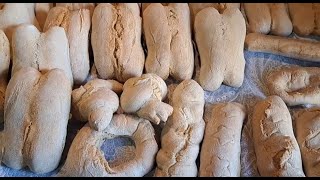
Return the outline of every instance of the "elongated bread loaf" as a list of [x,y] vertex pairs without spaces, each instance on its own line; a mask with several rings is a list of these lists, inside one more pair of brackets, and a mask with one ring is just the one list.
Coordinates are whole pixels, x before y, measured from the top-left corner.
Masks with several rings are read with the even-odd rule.
[[13,75],[8,85],[5,98],[4,116],[5,118],[3,136],[2,162],[9,167],[16,169],[20,169],[28,166],[33,172],[40,173],[50,172],[58,167],[65,144],[70,109],[71,97],[71,85],[69,80],[62,69],[54,69],[41,73],[35,69],[30,67],[22,68]]
[[313,9],[313,4],[311,3],[288,3],[288,5],[289,11],[293,26],[293,31],[297,34],[302,36],[306,36],[311,34],[314,30],[315,26],[315,13]]
[[12,77],[19,69],[27,67],[31,67],[35,68],[40,71],[44,72],[52,69],[57,68],[64,70],[72,85],[73,83],[73,79],[70,62],[69,51],[69,45],[67,37],[65,32],[63,28],[55,26],[56,27],[50,28],[46,33],[41,33],[35,26],[31,25],[25,24],[18,26],[13,36],[12,43],[13,54],[12,65]]
[[245,61],[243,51],[244,42],[246,33],[246,28],[245,21],[239,9],[235,8],[226,8],[221,15],[215,8],[209,7],[202,10],[196,15],[194,27],[195,29],[195,37],[200,56],[201,63],[199,79],[199,83],[205,91],[213,91],[219,88],[222,83],[234,87],[239,87],[242,85],[244,78]]
[[[88,124],[83,127],[77,134],[72,143],[65,163],[57,176],[69,177],[67,176],[99,177],[141,177],[148,173],[152,168],[154,164],[156,154],[158,150],[158,146],[154,137],[154,130],[150,122],[144,119],[139,118],[135,116],[120,114],[114,115],[108,127],[102,131],[96,131],[90,128]],[[114,166],[105,159],[103,151],[100,150],[103,142],[107,139],[111,139],[122,136],[131,137],[135,144],[135,157],[124,163]]]
[[45,24],[46,19],[51,8],[53,8],[53,4],[55,3],[35,3],[35,14],[40,27],[43,32],[43,28]]
[[68,40],[69,45],[70,61],[73,78],[75,84],[83,84],[88,76],[90,68],[89,51],[89,32],[91,25],[90,11],[87,9],[74,10],[70,10],[65,7],[55,7],[50,10],[44,26],[44,31],[48,31],[51,27],[58,26],[63,27],[66,33]]
[[287,8],[287,4],[285,3],[271,3],[267,5],[269,5],[271,18],[271,25],[270,34],[281,36],[288,36],[292,33],[293,27],[292,22],[291,22]]
[[65,7],[72,11],[75,10],[85,9],[89,9],[90,11],[90,16],[91,18],[95,8],[95,3],[55,3],[56,5],[56,7]]
[[188,3],[169,3],[167,7],[159,3],[153,3],[146,8],[143,12],[143,25],[148,51],[148,53],[145,64],[146,73],[152,73],[156,74],[165,80],[170,76],[179,81],[192,78],[194,67],[194,55],[192,43],[190,20],[190,13]]
[[296,132],[297,140],[299,144],[301,151],[304,169],[307,176],[310,177],[319,177],[320,175],[320,169],[319,158],[320,152],[319,148],[320,146],[319,142],[320,134],[319,135],[320,129],[320,109],[318,108],[311,108],[309,109],[305,109],[301,110],[297,113],[297,117],[295,118],[296,126]]
[[95,8],[92,19],[92,28],[91,41],[93,50],[95,67],[96,67],[99,77],[103,79],[114,79],[120,82],[124,82],[130,78],[135,77],[140,77],[143,72],[145,57],[141,42],[141,36],[142,20],[139,7],[137,3],[119,3],[115,5],[112,5],[108,3],[101,3]]
[[271,53],[280,55],[292,58],[296,58],[298,60],[305,60],[309,61],[320,62],[320,42],[299,39],[295,39],[283,37],[268,35],[261,34],[257,33],[251,33],[246,36],[245,43],[245,49],[252,51],[258,52]]
[[267,34],[270,32],[271,24],[271,18],[270,11],[269,7],[267,3],[243,3],[245,14],[247,18],[249,26],[248,32],[258,33]]
[[205,123],[203,119],[204,103],[204,92],[200,85],[195,80],[183,80],[176,88],[173,93],[172,101],[173,113],[169,118],[162,131],[161,138],[161,148],[158,153],[156,159],[157,163],[157,167],[155,172],[155,176],[178,177],[184,176],[185,177],[196,177],[198,173],[197,169],[196,160],[198,156],[200,148],[200,144],[202,140],[205,126]]
[[5,92],[7,87],[8,81],[8,77],[10,61],[10,46],[9,41],[5,34],[1,29],[0,32],[0,123],[2,123],[4,119],[4,108],[5,96]]
[[305,176],[303,171],[300,150],[294,135],[291,116],[285,104],[281,98],[277,96],[270,96],[263,100],[258,102],[254,107],[251,123],[252,127],[252,134],[257,163],[258,170],[261,176],[289,177],[293,177],[297,176],[301,177]]
[[206,128],[203,143],[201,148],[200,161],[200,167],[199,176],[227,177],[240,177],[240,172],[241,168],[240,163],[240,156],[241,148],[240,144],[241,134],[243,122],[246,117],[246,110],[244,106],[238,103],[233,102],[229,103],[222,103],[214,105],[212,111],[212,118],[206,124]]

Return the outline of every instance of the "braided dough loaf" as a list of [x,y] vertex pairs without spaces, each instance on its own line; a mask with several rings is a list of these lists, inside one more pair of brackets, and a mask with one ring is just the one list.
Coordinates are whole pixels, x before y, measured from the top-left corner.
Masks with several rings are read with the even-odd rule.
[[4,119],[4,109],[5,93],[7,86],[8,81],[8,77],[10,61],[10,46],[9,41],[5,34],[1,29],[0,31],[0,123],[2,123]]
[[53,4],[55,3],[35,3],[35,14],[38,22],[41,29],[42,30],[43,30],[45,23],[46,19],[51,8],[53,8]]
[[245,21],[239,9],[235,8],[228,8],[224,10],[223,14],[219,14],[217,10],[211,7],[209,7],[202,10],[196,15],[194,29],[195,27],[195,36],[200,56],[201,64],[200,70],[199,83],[204,90],[211,91],[218,89],[221,85],[223,83],[230,86],[239,87],[242,85],[244,77],[245,60],[244,58],[243,49],[246,32],[246,28]]
[[120,82],[124,82],[130,78],[141,76],[143,71],[145,57],[141,42],[141,20],[139,7],[137,3],[119,3],[115,5],[112,5],[108,3],[102,3],[95,8],[92,19],[92,30],[91,39],[94,56],[94,61],[99,77],[103,79],[114,79],[114,78]]
[[[102,131],[95,131],[88,126],[90,125],[85,125],[78,133],[71,144],[66,161],[59,173],[58,176],[97,177],[141,177],[148,173],[152,168],[154,164],[156,154],[158,150],[158,146],[154,137],[154,130],[150,122],[133,116],[121,114],[118,114],[113,116],[112,120],[107,128]],[[132,138],[135,144],[135,158],[127,161],[127,162],[114,167],[105,160],[104,153],[100,149],[101,146],[105,139],[112,139],[121,136],[128,136]]]
[[269,34],[268,33],[280,36],[289,36],[292,32],[293,26],[291,21],[289,15],[286,4],[284,3],[245,3],[243,4],[247,20],[249,25],[248,30],[250,32],[256,33]]
[[34,172],[39,173],[44,173],[49,172],[57,168],[64,148],[67,132],[67,126],[69,117],[71,97],[71,84],[64,72],[59,69],[53,69],[46,72],[42,73],[31,67],[27,67],[21,69],[14,74],[9,83],[7,89],[5,99],[4,115],[5,119],[4,123],[2,155],[2,162],[10,168],[21,169],[27,166]]
[[183,80],[176,88],[173,93],[172,105],[173,107],[173,114],[169,118],[162,131],[161,138],[161,148],[158,153],[156,159],[157,163],[157,167],[155,172],[155,176],[175,176],[179,177],[184,176],[188,177],[190,176],[197,177],[197,169],[196,160],[198,156],[200,148],[199,144],[201,143],[203,136],[205,126],[205,122],[203,121],[204,101],[204,92],[200,85],[195,80]]
[[148,55],[146,59],[145,68],[147,73],[155,73],[163,79],[167,79],[170,75],[175,79],[179,80],[191,79],[193,74],[194,66],[194,56],[191,36],[190,15],[188,3],[171,3],[165,6],[159,3],[151,3],[143,12],[143,25],[148,51]]
[[263,100],[258,102],[254,107],[251,123],[252,127],[252,133],[257,163],[258,170],[261,176],[272,176],[279,177],[296,176],[303,177],[305,176],[302,168],[302,161],[299,146],[294,135],[291,116],[285,104],[281,98],[277,96],[270,96]]
[[74,10],[70,10],[65,7],[53,7],[49,12],[46,22],[44,26],[44,32],[48,31],[51,27],[58,26],[63,27],[66,33],[68,39],[70,56],[71,69],[75,84],[83,84],[88,76],[90,68],[89,51],[89,32],[91,25],[90,11],[87,9]]
[[66,34],[63,28],[59,27],[55,27],[51,28],[45,33],[41,33],[35,26],[23,24],[18,27],[13,35],[12,44],[13,54],[12,77],[19,69],[27,67],[31,67],[35,68],[40,71],[47,71],[56,68],[63,69],[72,84],[73,84],[73,78],[70,63],[68,38],[67,40]]
[[220,103],[213,106],[212,113],[212,118],[206,124],[206,128],[203,143],[201,148],[200,161],[200,167],[199,176],[228,177],[240,177],[240,172],[241,168],[240,163],[240,156],[241,148],[240,141],[243,122],[246,117],[246,110],[244,106],[238,103],[231,102],[229,103]]
[[10,43],[11,41],[12,35],[14,32],[16,27],[21,24],[32,24],[37,27],[36,28],[40,29],[39,24],[36,18],[34,8],[35,10],[35,3],[4,3],[3,6],[0,6],[0,29],[2,29],[5,33]]
[[123,87],[123,91],[120,98],[120,105],[124,112],[129,113],[136,113],[139,117],[147,119],[156,124],[161,123],[159,121],[166,122],[168,117],[172,114],[173,108],[168,104],[161,102],[166,97],[167,93],[167,87],[164,81],[159,76],[149,73],[151,74],[144,74],[140,77],[131,78],[125,82]]
[[77,89],[73,90],[72,95],[72,115],[77,119],[84,122],[89,121],[89,124],[92,129],[99,131],[103,130],[107,127],[111,120],[114,112],[116,112],[119,106],[119,98],[115,92],[122,92],[122,84],[119,83],[113,80],[107,80],[95,79],[90,81],[83,86],[82,86]]
[[286,104],[290,106],[310,104],[316,105],[320,105],[320,68],[314,67],[284,67],[279,69],[271,71],[271,72],[267,77],[266,83],[269,90],[270,95],[277,95],[281,97]]
[[300,110],[297,114],[297,116],[295,120],[296,124],[296,132],[297,140],[299,144],[301,151],[304,168],[305,171],[307,176],[310,177],[320,176],[320,170],[319,157],[320,153],[319,144],[320,133],[319,135],[320,129],[320,109],[318,108],[312,108],[308,109]]

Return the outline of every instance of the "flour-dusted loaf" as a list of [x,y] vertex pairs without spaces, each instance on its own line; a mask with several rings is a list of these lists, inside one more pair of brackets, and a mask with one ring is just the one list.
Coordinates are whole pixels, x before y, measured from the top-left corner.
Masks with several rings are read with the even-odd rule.
[[196,162],[200,149],[200,144],[202,140],[205,127],[205,123],[203,119],[204,103],[204,92],[200,85],[195,80],[183,80],[176,88],[173,93],[172,100],[173,113],[169,118],[162,131],[161,138],[161,148],[158,153],[156,159],[157,163],[157,167],[155,171],[155,176],[176,177],[196,177],[198,173]]
[[167,96],[167,88],[166,84],[163,79],[155,74],[148,73],[150,74],[144,74],[140,77],[131,78],[124,83],[123,87],[123,91],[120,98],[120,105],[124,112],[129,113],[137,113],[138,116],[147,119],[156,124],[161,122],[159,121],[166,122],[168,117],[172,114],[173,109],[170,105],[161,101]]
[[35,13],[35,3],[4,3],[4,4],[0,9],[0,29],[2,29],[5,33],[10,43],[11,41],[12,35],[14,32],[16,27],[21,24],[32,24],[35,26],[39,29],[40,29],[39,24],[36,18]]
[[252,138],[254,145],[255,152],[257,160],[257,164],[258,170],[261,176],[289,177],[293,177],[297,176],[301,177],[305,176],[303,171],[300,150],[294,135],[291,116],[288,109],[282,99],[278,96],[270,96],[256,103],[254,107],[251,121],[252,129]]
[[35,14],[41,30],[43,30],[44,25],[49,12],[51,8],[53,8],[54,3],[35,3]]
[[196,14],[194,28],[196,41],[200,56],[201,63],[199,79],[199,83],[204,90],[211,91],[218,89],[221,85],[223,83],[230,86],[239,87],[242,85],[244,78],[245,61],[243,52],[246,33],[246,28],[245,21],[239,9],[235,8],[226,8],[221,15],[215,8],[209,7],[202,10]]
[[5,97],[4,118],[4,123],[2,151],[2,162],[10,168],[19,169],[27,167],[32,171],[36,173],[44,173],[52,171],[57,168],[65,145],[70,108],[71,98],[71,85],[69,80],[62,69],[53,69],[46,72],[41,72],[31,67],[22,68],[13,75],[9,82]]
[[91,41],[93,50],[95,67],[96,67],[99,77],[103,79],[114,79],[120,82],[124,82],[130,78],[141,76],[143,71],[145,58],[141,42],[141,38],[142,20],[139,7],[137,3],[119,3],[115,5],[112,5],[108,3],[101,3],[95,8],[92,19],[92,28]]
[[241,168],[240,163],[240,158],[241,148],[240,143],[242,128],[243,123],[246,117],[246,110],[244,106],[238,103],[232,102],[227,103],[221,103],[213,105],[211,118],[206,123],[206,127],[200,155],[200,163],[199,176],[224,177],[240,177],[240,172]]
[[70,10],[65,7],[53,7],[49,12],[46,22],[44,26],[44,32],[48,31],[51,28],[57,26],[63,27],[66,33],[68,40],[69,46],[70,60],[72,73],[75,84],[83,84],[88,76],[90,68],[89,51],[89,31],[91,27],[91,23],[90,12],[88,9]]
[[[84,177],[141,177],[151,171],[155,161],[155,157],[158,150],[158,146],[154,137],[154,130],[150,122],[144,119],[139,118],[135,116],[121,114],[113,115],[113,118],[108,127],[102,131],[94,131],[89,125],[85,125],[77,134],[70,147],[65,164],[64,164],[59,173],[58,176],[69,177],[69,176]],[[134,158],[118,165],[114,165],[106,160],[103,151],[100,149],[104,141],[110,139],[123,136],[131,138],[135,144],[135,154]]]
[[253,33],[270,34],[268,33],[280,36],[287,36],[291,34],[293,29],[291,19],[290,21],[289,13],[287,9],[287,5],[284,3],[243,3],[245,15],[248,22],[248,32]]
[[314,105],[320,105],[320,78],[319,80],[320,72],[320,68],[316,67],[298,67],[292,66],[290,67],[284,67],[271,71],[269,75],[266,78],[266,86],[268,87],[270,95],[277,95],[282,98],[285,103],[290,106],[311,104]]
[[5,96],[5,92],[7,87],[8,81],[8,77],[10,61],[10,44],[8,39],[4,32],[0,28],[0,122],[1,124],[4,120],[4,108]]
[[55,3],[57,7],[67,7],[69,10],[74,11],[72,10],[88,9],[90,10],[90,14],[91,16],[90,16],[91,18],[94,11],[95,7],[95,3]]
[[74,118],[84,122],[88,121],[91,128],[98,131],[104,130],[109,124],[113,116],[113,113],[116,112],[119,106],[119,98],[116,93],[117,92],[122,91],[122,85],[116,81],[112,80],[107,80],[95,79],[90,81],[83,86],[79,87],[79,88],[72,91],[72,114]]
[[187,3],[169,3],[166,7],[159,3],[151,3],[143,12],[143,23],[144,33],[148,50],[148,53],[145,64],[146,73],[152,73],[156,74],[165,80],[170,76],[179,81],[192,78],[194,67],[194,56],[191,31],[189,7]]
[[293,27],[292,23],[290,19],[288,10],[287,5],[286,3],[269,3],[268,6],[269,4],[271,19],[271,25],[270,34],[276,35],[279,36],[288,36],[292,33]]
[[26,67],[31,67],[35,68],[40,71],[44,72],[52,69],[57,68],[64,70],[69,80],[73,83],[73,79],[70,62],[69,51],[69,45],[67,37],[65,32],[62,27],[57,27],[50,28],[46,33],[42,33],[33,25],[24,24],[17,27],[15,33],[13,34],[12,45],[13,52],[12,65],[12,77],[19,69]]
[[271,53],[301,60],[320,62],[320,42],[307,40],[303,39],[296,39],[284,37],[270,35],[266,35],[257,33],[251,33],[246,36],[245,43],[245,48],[250,51],[269,53]]
[[313,9],[313,4],[311,3],[288,3],[288,6],[291,19],[293,26],[293,31],[297,34],[301,36],[306,36],[310,35],[313,31],[315,27],[315,13]]
[[317,108],[303,109],[298,111],[296,115],[295,121],[296,127],[296,135],[300,148],[305,172],[308,177],[320,177],[320,169],[319,158],[320,152],[319,148],[320,128],[320,109],[316,107]]

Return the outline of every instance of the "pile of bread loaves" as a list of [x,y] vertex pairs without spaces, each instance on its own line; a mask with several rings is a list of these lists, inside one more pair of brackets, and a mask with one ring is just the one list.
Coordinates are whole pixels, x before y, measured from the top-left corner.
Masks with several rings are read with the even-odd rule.
[[[57,176],[144,176],[156,166],[154,176],[240,176],[240,141],[243,124],[251,112],[245,106],[235,102],[213,104],[211,119],[205,122],[203,118],[205,101],[203,92],[216,90],[223,84],[237,88],[243,85],[245,67],[244,50],[273,53],[304,60],[320,62],[320,42],[286,37],[293,33],[301,36],[320,35],[320,3],[287,3],[168,3],[99,3],[0,3],[0,119],[4,124],[4,129],[0,134],[0,159],[3,164],[14,169],[28,168],[34,173],[47,173],[58,168],[65,145],[69,119],[75,119],[86,123],[73,140],[66,159]],[[296,117],[296,133],[287,106],[306,105],[320,105],[320,69],[316,67],[288,67],[275,70],[265,77],[270,96],[255,105],[250,119],[253,131],[252,136],[260,176],[320,176],[319,162],[320,152],[320,108],[304,108]],[[130,137],[135,143],[135,156],[119,166],[108,162],[100,149],[105,140],[123,136]],[[200,75],[196,75],[193,38],[200,56]],[[170,78],[176,83],[173,93],[169,95],[167,85]],[[160,144],[155,137],[155,125],[162,128]],[[200,156],[200,166],[195,162]]]

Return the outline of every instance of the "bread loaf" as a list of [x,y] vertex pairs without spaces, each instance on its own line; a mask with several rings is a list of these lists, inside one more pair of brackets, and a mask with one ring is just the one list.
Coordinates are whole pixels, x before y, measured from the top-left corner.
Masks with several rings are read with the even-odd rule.
[[297,34],[301,36],[307,36],[311,34],[314,30],[315,26],[315,13],[313,9],[313,4],[311,3],[288,3],[288,6],[291,19],[293,26],[293,31]]
[[93,51],[95,65],[100,78],[105,79],[114,79],[120,82],[124,82],[130,78],[141,76],[143,71],[145,58],[143,49],[141,43],[141,29],[142,25],[139,6],[135,3],[120,3],[116,5],[112,5],[108,3],[102,3],[95,8],[92,19],[92,29],[91,40]]
[[281,98],[277,96],[270,96],[263,100],[259,101],[254,107],[251,123],[252,127],[252,135],[257,162],[258,170],[261,176],[289,177],[293,177],[297,176],[301,177],[305,176],[303,171],[300,150],[294,135],[291,116],[285,104]]
[[319,145],[319,141],[320,135],[319,137],[320,123],[320,109],[318,108],[311,108],[309,109],[305,109],[301,110],[296,114],[298,114],[295,120],[296,124],[296,135],[301,151],[302,159],[305,172],[308,177],[315,177],[315,176],[319,177],[320,175],[319,154],[320,154]]
[[24,24],[17,27],[17,28],[13,36],[12,43],[13,54],[12,65],[12,71],[11,76],[13,76],[16,72],[22,68],[28,67],[32,67],[42,72],[45,72],[52,69],[57,68],[64,70],[69,80],[73,83],[73,78],[70,64],[68,39],[64,30],[62,27],[56,27],[50,28],[46,33],[41,33],[35,26],[31,25]]
[[176,88],[173,93],[172,100],[173,113],[169,118],[162,131],[161,138],[161,148],[158,153],[156,159],[157,163],[157,167],[155,171],[155,176],[178,177],[184,176],[185,177],[196,177],[198,173],[196,162],[200,149],[200,144],[202,140],[205,126],[203,118],[204,104],[204,92],[200,85],[195,80],[183,80]]
[[9,41],[4,32],[0,29],[0,123],[2,123],[4,119],[4,110],[5,92],[7,87],[8,81],[8,77],[10,61],[10,46]]
[[75,10],[85,9],[89,9],[90,13],[91,17],[90,15],[91,18],[95,8],[95,3],[55,3],[57,7],[65,7],[72,11]]
[[200,56],[201,63],[199,79],[199,83],[204,90],[211,91],[218,89],[221,85],[223,83],[230,86],[239,87],[243,84],[244,75],[245,61],[243,52],[243,48],[246,32],[246,28],[245,21],[239,9],[235,8],[227,8],[221,15],[216,9],[209,7],[202,10],[196,15],[194,24],[196,41]]
[[206,128],[202,145],[201,149],[200,160],[200,165],[199,176],[227,177],[240,177],[240,172],[241,168],[240,163],[240,158],[241,148],[240,144],[241,134],[243,122],[246,117],[246,110],[244,106],[238,103],[232,102],[228,103],[220,103],[213,106],[212,111],[212,118],[206,122]]
[[271,53],[288,57],[297,59],[298,60],[305,60],[309,61],[320,62],[320,43],[315,41],[311,41],[302,39],[295,39],[283,37],[269,35],[265,35],[256,33],[251,33],[246,36],[245,43],[245,49],[251,51],[258,52]]
[[156,124],[161,123],[159,121],[166,122],[168,117],[172,114],[173,109],[170,105],[161,101],[167,96],[167,87],[165,82],[158,76],[154,74],[144,74],[140,77],[131,78],[124,83],[123,87],[123,91],[120,98],[120,105],[124,112],[129,113],[136,113],[139,117],[147,119]]
[[[58,176],[67,177],[71,176],[84,177],[141,177],[148,173],[152,168],[154,164],[156,154],[158,150],[158,146],[154,137],[154,130],[150,122],[130,115],[118,114],[119,115],[114,115],[108,127],[102,131],[95,131],[88,126],[90,125],[85,125],[77,134],[70,147],[66,161],[59,173]],[[120,137],[122,136],[130,137],[135,142],[135,157],[122,164],[115,166],[105,160],[104,153],[100,149],[103,142],[107,139],[112,139],[116,137]]]
[[84,122],[88,121],[91,128],[98,131],[104,130],[109,124],[113,116],[113,113],[116,112],[119,106],[119,98],[115,92],[122,91],[122,84],[112,80],[107,80],[95,79],[90,81],[83,86],[79,87],[79,88],[72,91],[72,114],[74,118]]
[[148,53],[145,65],[146,73],[152,73],[156,74],[165,80],[170,76],[179,81],[192,78],[194,67],[194,56],[192,42],[189,7],[187,3],[169,3],[166,7],[159,3],[151,3],[143,12],[143,23],[144,33],[148,50]]
[[53,9],[53,4],[55,3],[35,3],[35,14],[41,30],[43,30],[44,25],[49,12],[52,7]]
[[277,95],[281,97],[286,104],[290,106],[311,104],[316,105],[320,105],[320,86],[319,88],[320,82],[320,77],[319,79],[320,72],[320,68],[316,67],[284,67],[276,70],[271,71],[269,75],[267,76],[266,81],[266,86],[268,87],[270,95]]
[[74,10],[70,10],[65,7],[53,7],[49,12],[46,22],[44,26],[44,32],[48,31],[51,27],[58,26],[63,27],[66,33],[68,40],[69,46],[70,60],[73,79],[75,84],[83,84],[88,76],[90,68],[89,51],[89,32],[91,25],[90,11],[87,9]]
[[21,169],[28,166],[31,171],[38,173],[46,173],[52,171],[58,167],[64,147],[67,133],[67,126],[69,117],[71,97],[71,85],[69,80],[62,69],[53,69],[43,73],[40,72],[36,69],[29,67],[25,67],[16,72],[10,80],[7,89],[5,97],[4,116],[5,117],[4,124],[3,137],[2,162],[9,167],[15,169]]

